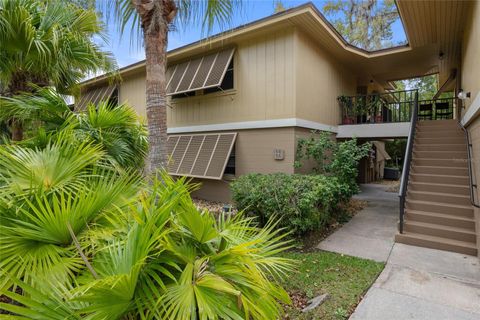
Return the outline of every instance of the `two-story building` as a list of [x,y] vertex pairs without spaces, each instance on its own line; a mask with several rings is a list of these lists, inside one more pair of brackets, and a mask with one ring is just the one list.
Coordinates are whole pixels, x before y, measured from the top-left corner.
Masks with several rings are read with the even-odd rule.
[[[312,130],[329,131],[339,139],[355,137],[371,140],[408,137],[412,144],[410,180],[403,176],[408,186],[405,214],[398,241],[476,254],[480,227],[480,210],[474,208],[480,197],[473,181],[480,175],[480,162],[471,161],[471,171],[465,163],[461,166],[453,161],[453,156],[480,158],[480,62],[480,5],[473,1],[450,1],[432,2],[397,0],[397,6],[408,40],[406,45],[370,52],[353,46],[346,42],[313,4],[308,3],[168,52],[167,90],[168,94],[168,147],[171,157],[170,174],[192,177],[204,184],[196,196],[223,201],[229,200],[229,181],[245,173],[301,172],[293,167],[298,137],[307,137]],[[113,99],[131,104],[141,116],[145,116],[145,61],[120,69],[122,81],[111,86],[106,75],[83,82],[82,95],[77,102],[78,109],[102,99]],[[416,102],[414,91],[396,91],[393,81],[423,76],[438,73],[440,91],[433,100]],[[448,119],[426,129],[411,130],[417,115],[420,120]],[[463,99],[437,100],[439,94],[450,90]],[[473,149],[468,149],[465,138],[457,125],[458,121],[466,127]],[[376,148],[382,149],[382,143],[375,143]],[[450,200],[445,194],[454,194]]]

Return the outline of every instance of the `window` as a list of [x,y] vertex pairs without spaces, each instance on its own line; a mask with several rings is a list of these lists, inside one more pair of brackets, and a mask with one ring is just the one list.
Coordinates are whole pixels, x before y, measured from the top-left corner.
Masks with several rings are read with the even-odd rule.
[[208,88],[204,90],[204,94],[213,93],[215,92],[229,90],[234,88],[234,63],[233,59],[232,59],[228,67],[222,82],[219,87]]
[[101,101],[108,101],[112,103],[118,104],[118,91],[117,86],[113,85],[111,86],[107,86],[90,89],[80,96],[79,101],[75,103],[75,110],[86,110],[87,106],[90,104],[98,105]]
[[236,172],[236,166],[235,149],[235,145],[234,145],[230,154],[229,158],[228,158],[224,173],[225,174],[232,175],[234,176]]
[[[232,61],[234,52],[234,49],[228,49],[170,66],[167,69],[167,95],[178,97],[183,97],[178,94],[188,93],[211,88],[217,88],[222,86],[225,81],[225,86],[233,85],[233,65]],[[227,72],[230,70],[229,79],[225,80]]]
[[[173,135],[168,137],[167,146],[170,157],[168,167],[169,174],[174,175],[195,177],[220,180],[227,171],[228,161],[233,158],[231,156],[236,137],[236,133],[222,133],[218,134]],[[231,164],[228,171],[232,170]]]

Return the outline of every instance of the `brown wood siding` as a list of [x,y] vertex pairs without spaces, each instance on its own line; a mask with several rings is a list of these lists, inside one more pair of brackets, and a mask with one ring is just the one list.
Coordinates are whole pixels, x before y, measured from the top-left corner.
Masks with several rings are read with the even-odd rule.
[[465,107],[464,112],[468,109],[477,96],[480,95],[480,3],[476,3],[474,7],[464,33],[462,49],[462,56],[461,87],[466,91],[471,93],[471,98],[463,101]]
[[[466,26],[463,39],[462,48],[461,88],[466,91],[471,93],[471,98],[463,101],[465,108],[463,114],[470,108],[475,100],[479,102],[480,88],[480,82],[479,78],[480,72],[480,63],[479,59],[480,45],[480,3],[475,3]],[[468,127],[470,133],[471,141],[473,145],[473,157],[472,161],[476,184],[480,184],[480,115],[477,114],[476,117]],[[476,229],[477,237],[477,247],[480,253],[480,209],[475,208]],[[480,189],[478,189],[476,197],[477,203],[480,201]]]
[[169,100],[168,123],[169,128],[177,127],[247,121],[288,118],[294,117],[294,93],[295,87],[293,50],[293,28],[262,35],[238,43],[234,58],[234,90],[192,97]]
[[145,118],[146,116],[146,101],[145,94],[146,90],[145,77],[145,72],[139,72],[138,74],[124,78],[120,85],[119,90],[119,103],[127,103],[132,106],[140,117]]
[[303,33],[297,32],[295,39],[295,45],[296,51],[295,55],[296,65],[296,117],[325,124],[337,126],[340,122],[340,109],[336,98],[340,95],[350,95],[355,93],[356,85],[356,78],[338,63],[335,58],[326,53],[317,43]]

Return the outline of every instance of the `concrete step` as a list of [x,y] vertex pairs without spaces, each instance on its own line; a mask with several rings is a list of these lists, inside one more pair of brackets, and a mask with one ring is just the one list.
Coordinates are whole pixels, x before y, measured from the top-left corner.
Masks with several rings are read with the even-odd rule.
[[453,167],[431,166],[413,166],[411,169],[411,173],[426,174],[454,175],[461,176],[468,176],[468,169],[465,165],[465,167]]
[[464,254],[476,256],[477,252],[476,244],[471,242],[461,241],[450,239],[446,239],[439,237],[424,235],[411,232],[405,232],[402,234],[397,234],[395,237],[395,241],[401,243],[435,249],[442,250],[450,251],[459,253]]
[[445,203],[446,204],[466,205],[465,206],[472,204],[470,202],[470,197],[467,195],[462,195],[447,193],[443,193],[428,191],[419,191],[409,190],[407,193],[407,198],[413,200],[428,201],[435,202],[441,204]]
[[415,144],[461,144],[465,145],[466,144],[466,140],[464,136],[455,136],[447,137],[449,136],[439,137],[420,137],[416,135],[415,140]]
[[475,245],[476,241],[476,235],[475,231],[469,230],[464,228],[448,226],[430,223],[416,221],[412,221],[406,220],[404,224],[404,231],[409,232],[438,237],[474,243]]
[[416,166],[432,166],[453,167],[468,168],[467,165],[467,161],[463,159],[438,159],[420,158],[413,154],[412,163]]
[[419,150],[417,149],[421,149],[421,147],[417,147],[413,152],[413,156],[415,157],[427,159],[445,159],[454,160],[458,159],[465,160],[467,159],[467,152],[466,150],[462,151],[427,151]]
[[410,210],[409,209],[405,211],[405,220],[410,221],[415,221],[436,224],[455,227],[464,228],[471,231],[475,231],[475,221],[473,218],[469,218],[447,214],[435,213],[422,211]]
[[455,204],[439,203],[430,201],[414,200],[407,197],[406,200],[405,207],[410,210],[430,212],[433,213],[449,214],[455,216],[463,217],[468,218],[473,218],[473,207],[470,205],[461,205]]
[[465,185],[469,185],[469,180],[468,176],[441,175],[437,174],[425,174],[411,173],[409,181],[417,182],[434,183],[446,184]]
[[414,151],[441,151],[462,152],[466,152],[467,149],[466,144],[460,143],[462,144],[423,144],[419,143],[419,144],[414,145]]
[[439,183],[435,183],[417,182],[409,181],[408,190],[417,191],[423,191],[432,192],[445,193],[449,194],[456,195],[470,196],[470,190],[469,186],[465,185],[445,184]]
[[464,137],[464,133],[462,130],[445,128],[445,130],[434,131],[426,130],[419,130],[419,131],[415,133],[415,136],[419,138],[434,138],[451,137],[466,138]]

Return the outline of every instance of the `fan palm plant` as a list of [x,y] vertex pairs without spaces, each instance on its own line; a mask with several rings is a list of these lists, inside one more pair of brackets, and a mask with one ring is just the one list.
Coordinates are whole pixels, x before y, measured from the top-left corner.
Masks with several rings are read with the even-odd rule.
[[24,145],[30,145],[34,147],[44,146],[52,136],[60,133],[65,130],[73,132],[78,141],[89,141],[96,145],[100,146],[106,157],[112,164],[124,168],[142,168],[148,147],[146,127],[139,120],[133,108],[125,104],[113,106],[103,102],[95,106],[90,104],[85,113],[78,114],[71,111],[62,96],[57,93],[53,88],[38,88],[35,93],[24,93],[18,96],[1,98],[0,119],[18,119],[25,123],[35,123],[32,139],[24,141]]
[[138,179],[130,174],[121,174],[104,165],[103,154],[100,147],[87,142],[80,142],[68,137],[72,134],[63,133],[62,138],[50,143],[43,149],[38,148],[32,149],[16,145],[0,146],[0,245],[0,287],[10,285],[8,274],[31,284],[39,281],[48,283],[57,281],[65,285],[70,283],[74,277],[88,262],[83,255],[90,245],[87,240],[79,247],[77,241],[97,227],[110,221],[105,216],[128,204],[137,191]]
[[[153,181],[139,195],[136,201],[121,213],[122,221],[115,235],[95,238],[96,250],[91,250],[92,272],[85,269],[72,282],[72,288],[57,285],[55,290],[38,289],[11,275],[12,281],[23,289],[25,296],[5,290],[4,294],[23,305],[22,307],[0,303],[0,307],[17,315],[12,319],[78,319],[80,314],[85,319],[278,319],[282,312],[280,302],[289,303],[289,296],[275,281],[291,268],[293,262],[276,256],[288,247],[288,243],[274,223],[263,229],[256,228],[251,219],[244,218],[241,214],[231,217],[220,216],[217,220],[208,211],[199,212],[188,195],[192,188],[185,184],[185,179],[172,180],[165,173],[160,179]],[[59,309],[59,316],[53,312],[55,304]]]
[[220,1],[204,0],[120,0],[108,1],[106,10],[109,11],[113,7],[116,19],[119,23],[122,33],[127,25],[133,26],[132,31],[142,30],[146,61],[146,112],[149,136],[149,149],[145,172],[155,173],[158,169],[165,168],[168,160],[167,149],[166,86],[166,53],[168,41],[168,32],[174,22],[185,24],[199,23],[206,31],[211,31],[216,22],[221,26],[230,21],[236,9],[240,8],[241,0],[224,0]]
[[[3,88],[1,94],[11,96],[23,91],[32,91],[31,83],[41,86],[54,86],[61,92],[70,93],[75,86],[86,74],[104,70],[112,70],[115,65],[110,54],[103,51],[92,40],[92,36],[97,35],[104,38],[103,27],[95,11],[86,9],[69,2],[50,0],[43,1],[29,0],[0,0],[0,82]],[[21,120],[11,119],[12,127],[12,139],[21,141],[23,133]]]

